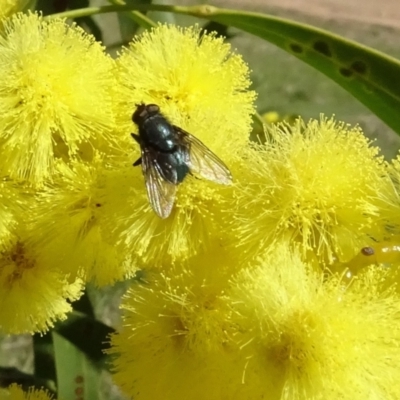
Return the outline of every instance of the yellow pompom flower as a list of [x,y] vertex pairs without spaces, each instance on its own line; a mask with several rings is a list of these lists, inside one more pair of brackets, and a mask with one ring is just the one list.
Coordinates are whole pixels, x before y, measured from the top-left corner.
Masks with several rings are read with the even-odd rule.
[[399,268],[400,264],[400,156],[398,156],[388,164],[388,172],[392,185],[388,187],[385,193],[386,202],[384,207],[380,208],[380,212],[385,229],[380,235],[366,237],[358,251],[353,258],[344,263],[337,262],[330,266],[331,270],[340,272],[347,271],[345,275],[349,278],[360,273],[364,273],[370,266],[383,266],[389,269],[386,286],[394,282],[399,282],[400,274]]
[[260,260],[258,267],[241,271],[233,281],[231,290],[227,293],[233,313],[231,323],[240,326],[240,334],[236,336],[242,361],[243,383],[234,396],[225,398],[249,399],[264,398],[281,400],[286,399],[362,400],[367,398],[382,399],[398,399],[400,395],[399,373],[400,369],[397,361],[400,356],[400,299],[393,289],[382,290],[382,282],[386,280],[387,270],[374,268],[362,275],[349,286],[344,287],[340,276],[334,275],[325,280],[321,273],[311,272],[309,267],[301,262],[299,255],[293,254],[281,246],[265,260]]
[[383,241],[377,241],[369,239],[366,243],[352,259],[344,263],[336,262],[329,266],[331,272],[341,274],[344,283],[350,283],[357,276],[367,273],[370,269],[378,266],[386,269],[387,273],[384,280],[382,282],[382,288],[383,290],[393,285],[397,291],[399,291],[400,273],[400,236],[391,236]]
[[[167,267],[173,261],[191,256],[202,250],[217,246],[216,252],[221,252],[222,240],[226,234],[218,221],[222,221],[222,211],[213,208],[213,201],[217,200],[224,204],[231,189],[204,181],[194,182],[194,178],[188,177],[186,184],[193,193],[193,203],[185,204],[186,212],[193,212],[192,219],[185,220],[183,214],[162,221],[150,207],[144,187],[142,174],[139,168],[133,168],[130,158],[116,162],[97,154],[91,162],[71,162],[71,167],[57,162],[53,182],[45,185],[36,195],[37,201],[32,210],[32,217],[35,228],[31,240],[48,263],[53,263],[68,275],[81,277],[98,285],[103,286],[135,275],[136,271],[144,267]],[[203,215],[198,216],[192,211],[204,207]],[[195,185],[202,188],[200,194],[195,193]]]
[[146,267],[165,267],[171,263],[180,263],[207,249],[216,241],[224,241],[229,233],[226,226],[224,211],[230,206],[229,200],[233,194],[231,187],[187,176],[184,181],[178,188],[175,206],[170,216],[166,219],[159,218],[149,205],[142,174],[140,168],[133,168],[130,163],[125,163],[120,169],[110,173],[109,185],[107,198],[114,206],[115,214],[114,221],[108,220],[111,224],[109,229],[113,229],[114,234],[118,236],[118,246],[121,252],[131,255],[132,260],[139,268]]
[[[131,43],[118,58],[116,72],[119,83],[116,93],[115,107],[119,125],[119,132],[123,132],[120,142],[130,151],[129,158],[131,164],[138,159],[140,153],[139,146],[130,138],[129,132],[138,132],[138,127],[132,123],[132,114],[140,103],[157,104],[163,114],[170,122],[197,137],[229,167],[241,148],[248,143],[254,105],[255,93],[249,90],[249,69],[240,56],[232,51],[230,45],[212,34],[199,37],[200,27],[182,28],[171,25],[160,25],[155,29],[145,32]],[[145,183],[140,167],[135,167],[135,178],[131,182],[135,196],[127,195],[118,218],[123,224],[116,228],[124,238],[121,242],[128,251],[134,251],[138,264],[146,266],[185,260],[207,247],[209,242],[220,238],[224,231],[223,210],[230,206],[225,202],[230,197],[231,188],[188,175],[177,189],[177,195],[172,213],[166,220],[162,220],[153,213],[147,203]]]
[[355,256],[346,263],[337,262],[329,268],[334,271],[346,271],[346,276],[349,278],[358,274],[363,273],[371,266],[383,266],[389,269],[388,275],[384,287],[396,282],[400,282],[400,273],[399,269],[400,263],[400,157],[398,157],[389,164],[388,170],[393,186],[387,190],[386,195],[387,201],[385,207],[380,210],[386,228],[382,235],[377,237],[369,237],[365,238],[363,245]]
[[70,302],[79,298],[82,290],[82,282],[71,278],[57,268],[57,259],[47,260],[40,255],[40,247],[30,239],[39,237],[41,233],[33,227],[31,218],[35,202],[33,192],[8,179],[1,179],[0,184],[0,303],[0,332],[4,334],[15,334],[44,332],[54,325],[55,321],[66,318],[66,314],[72,310]]
[[0,251],[0,331],[9,334],[44,332],[54,325],[55,321],[66,318],[66,314],[72,310],[70,302],[79,298],[82,290],[82,283],[78,280],[69,281],[67,276],[57,268],[57,264],[48,262],[38,254],[38,248],[27,239],[28,235],[25,230],[17,227],[13,233],[12,240]]
[[0,34],[0,124],[2,128],[0,134],[0,145],[2,149],[1,173],[17,180],[26,180],[32,184],[39,185],[53,173],[55,158],[61,159],[65,161],[74,156],[90,157],[91,147],[105,147],[113,122],[111,92],[115,83],[112,71],[114,63],[112,59],[105,55],[102,46],[75,24],[69,25],[62,20],[46,20],[35,14],[17,14],[6,22],[4,32]]
[[51,400],[55,398],[47,391],[48,390],[31,388],[27,391],[23,391],[21,387],[15,384],[11,384],[9,387],[0,389],[0,400]]
[[340,276],[325,277],[302,262],[298,253],[292,254],[288,247],[278,246],[275,252],[231,277],[228,272],[230,262],[222,257],[218,260],[203,257],[200,269],[200,257],[191,269],[171,270],[169,274],[161,273],[149,275],[145,282],[134,284],[122,300],[123,318],[122,329],[111,337],[114,381],[129,395],[139,399],[182,399],[203,400],[206,392],[207,400],[235,400],[267,398],[271,400],[347,399],[363,400],[373,393],[377,399],[397,399],[400,394],[398,359],[400,355],[400,299],[393,289],[382,290],[382,285],[387,275],[384,269],[371,269],[348,286],[344,286]]
[[0,251],[8,246],[13,239],[13,232],[17,225],[17,222],[15,216],[21,213],[23,208],[23,196],[20,190],[13,182],[3,178],[0,182]]
[[241,171],[235,191],[236,204],[235,227],[241,251],[251,255],[271,249],[279,242],[300,243],[304,255],[312,254],[321,262],[332,263],[335,257],[345,261],[353,257],[363,245],[366,235],[379,236],[384,230],[384,223],[383,211],[387,204],[392,185],[388,176],[386,165],[379,153],[379,149],[373,146],[358,127],[351,128],[332,119],[321,118],[320,121],[313,120],[307,123],[299,120],[292,126],[282,125],[268,127],[266,144],[249,148],[240,164],[235,170]]
[[108,352],[112,354],[113,364],[112,370],[115,382],[125,393],[139,400],[156,399],[170,400],[174,399],[209,400],[225,399],[225,390],[229,384],[232,351],[230,343],[237,330],[229,321],[230,309],[222,300],[228,281],[229,275],[220,273],[215,264],[209,263],[207,275],[193,273],[189,270],[173,271],[168,275],[162,273],[146,276],[146,282],[134,284],[122,300],[123,326],[120,331],[111,337],[112,348]]
[[121,159],[117,162],[99,154],[90,162],[71,162],[71,167],[58,162],[53,182],[45,185],[37,194],[37,203],[32,211],[35,225],[35,235],[32,239],[45,257],[52,260],[65,272],[102,286],[134,275],[138,269],[156,267],[168,268],[171,263],[184,260],[213,246],[215,242],[224,245],[229,234],[223,227],[223,209],[228,207],[232,188],[188,177],[184,183],[192,201],[186,200],[185,204],[179,203],[179,191],[176,209],[169,218],[163,220],[155,214],[149,204],[140,168],[134,168],[130,158]]
[[111,284],[118,280],[130,277],[135,274],[137,269],[130,261],[130,252],[123,252],[115,246],[121,238],[114,232],[116,227],[119,223],[117,215],[121,203],[130,201],[129,196],[135,197],[135,193],[129,191],[130,181],[123,183],[123,179],[117,179],[115,183],[115,177],[123,176],[127,171],[133,175],[134,170],[131,165],[128,170],[110,168],[102,155],[96,154],[91,162],[84,162],[72,161],[70,167],[59,161],[56,166],[53,182],[45,185],[41,191],[37,193],[37,202],[35,208],[32,212],[35,226],[31,240],[35,243],[40,253],[48,262],[52,263],[65,273],[74,277],[81,277],[87,281],[92,281],[101,286]]
[[174,124],[196,136],[224,160],[228,161],[231,156],[248,142],[254,109],[255,92],[249,90],[250,83],[248,67],[240,55],[233,52],[230,45],[213,34],[205,34],[200,38],[200,27],[183,28],[173,25],[160,25],[151,31],[147,31],[132,41],[129,47],[123,51],[117,60],[117,76],[120,84],[116,107],[123,132],[131,132],[133,127],[131,117],[136,105],[143,102],[147,104],[154,103],[160,107],[161,111]]

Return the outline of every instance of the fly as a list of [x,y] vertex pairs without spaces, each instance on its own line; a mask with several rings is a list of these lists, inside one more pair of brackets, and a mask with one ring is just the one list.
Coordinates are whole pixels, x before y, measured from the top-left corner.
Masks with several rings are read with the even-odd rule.
[[132,116],[132,120],[138,126],[139,134],[131,134],[134,140],[141,146],[141,157],[132,165],[137,166],[141,164],[149,201],[156,214],[162,218],[167,218],[171,213],[175,199],[177,186],[183,181],[188,174],[195,174],[214,182],[226,185],[231,184],[232,176],[229,170],[222,160],[209,149],[197,138],[177,126],[171,124],[161,112],[159,106],[152,104],[139,104]]

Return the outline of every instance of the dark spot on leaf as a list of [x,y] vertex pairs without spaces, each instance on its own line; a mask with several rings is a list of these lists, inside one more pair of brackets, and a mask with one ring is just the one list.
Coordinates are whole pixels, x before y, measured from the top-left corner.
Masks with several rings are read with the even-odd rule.
[[365,74],[367,71],[367,67],[366,63],[360,60],[356,60],[358,61],[354,61],[351,65],[351,69],[355,72],[361,74]]
[[298,44],[294,43],[291,43],[290,45],[290,49],[295,53],[302,53],[303,51],[303,47]]
[[323,41],[316,41],[313,46],[314,50],[322,54],[327,57],[332,57],[332,53],[328,44],[329,43],[327,43]]
[[341,75],[347,78],[347,77],[351,77],[353,75],[353,71],[347,68],[340,68],[339,71]]

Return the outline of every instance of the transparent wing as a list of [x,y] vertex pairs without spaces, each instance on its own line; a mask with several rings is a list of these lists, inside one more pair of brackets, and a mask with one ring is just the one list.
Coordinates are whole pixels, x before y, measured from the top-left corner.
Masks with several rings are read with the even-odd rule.
[[160,172],[160,168],[157,164],[156,160],[157,156],[149,149],[142,149],[142,167],[148,198],[153,209],[159,217],[166,219],[170,214],[174,205],[176,190],[176,185],[165,180],[163,178]]
[[230,171],[223,161],[214,153],[203,144],[200,140],[177,126],[174,126],[175,132],[186,145],[188,149],[186,159],[187,164],[190,170],[195,173],[208,180],[223,184],[229,185],[232,181],[232,176]]
[[176,168],[176,163],[174,154],[157,152],[158,151],[152,151],[152,161],[156,168],[158,172],[164,180],[176,185],[178,182],[178,176]]

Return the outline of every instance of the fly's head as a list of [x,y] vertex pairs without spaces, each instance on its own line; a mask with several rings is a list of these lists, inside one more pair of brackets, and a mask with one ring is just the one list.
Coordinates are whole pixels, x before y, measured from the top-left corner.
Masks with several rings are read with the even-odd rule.
[[141,126],[145,120],[152,116],[156,115],[160,113],[160,107],[154,104],[146,104],[142,103],[140,104],[136,104],[136,109],[132,116],[132,121],[139,126]]

